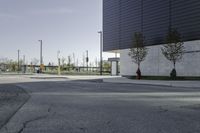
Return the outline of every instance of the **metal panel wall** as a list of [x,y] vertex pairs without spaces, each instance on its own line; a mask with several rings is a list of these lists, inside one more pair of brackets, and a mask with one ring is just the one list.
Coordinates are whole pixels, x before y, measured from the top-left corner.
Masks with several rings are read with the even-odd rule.
[[171,14],[172,22],[172,27],[177,29],[181,34],[184,41],[196,40],[200,40],[200,0],[172,0],[171,8],[172,10],[172,16]]
[[143,34],[145,37],[146,45],[148,45],[164,43],[163,35],[164,37],[167,33],[169,28],[169,1],[167,0],[144,0],[143,3],[143,15],[142,13],[143,19]]
[[105,44],[103,48],[105,50],[115,50],[119,49],[120,38],[119,34],[120,22],[119,17],[120,19],[120,0],[104,0],[103,3],[103,26],[104,44]]
[[165,37],[168,31],[169,27],[176,28],[180,32],[182,36],[184,41],[196,40],[200,40],[200,0],[140,0],[103,0],[103,11],[104,9],[103,18],[104,44],[104,51],[107,51],[121,49],[126,49],[131,47],[132,39],[135,32],[143,32],[146,39],[146,45],[148,46],[152,45],[156,45],[165,43]]
[[129,48],[132,42],[132,39],[134,35],[133,33],[136,32],[140,32],[141,30],[141,17],[142,19],[141,10],[141,1],[139,0],[121,0],[121,3],[120,8],[121,6],[120,15],[120,26],[119,30],[120,36],[120,49]]

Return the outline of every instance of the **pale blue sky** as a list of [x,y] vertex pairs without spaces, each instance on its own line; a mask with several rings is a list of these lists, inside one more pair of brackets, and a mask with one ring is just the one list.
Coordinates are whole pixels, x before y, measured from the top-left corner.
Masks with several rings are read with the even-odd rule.
[[[57,51],[60,50],[61,52],[61,56],[67,57],[70,54],[75,53],[76,57],[80,57],[80,62],[84,51],[89,50],[89,54],[92,61],[96,58],[95,57],[99,58],[99,36],[96,32],[102,29],[102,0],[0,0],[0,57],[7,57],[16,60],[17,58],[17,49],[21,49],[21,55],[26,55],[27,60],[31,60],[33,58],[39,58],[39,44],[38,40],[42,39],[44,43],[44,62],[47,63],[51,61],[56,62],[57,55]],[[104,58],[108,56],[108,54],[104,54]]]

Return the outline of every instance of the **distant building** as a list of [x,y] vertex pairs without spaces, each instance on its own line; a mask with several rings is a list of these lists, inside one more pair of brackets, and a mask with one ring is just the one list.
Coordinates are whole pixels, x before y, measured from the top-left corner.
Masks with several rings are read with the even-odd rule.
[[177,64],[177,73],[181,76],[200,76],[200,0],[103,0],[103,17],[104,51],[111,51],[120,53],[120,69],[121,75],[127,76],[132,75],[136,75],[135,70],[136,72],[137,67],[133,62],[132,64],[131,58],[128,56],[129,48],[131,48],[132,39],[135,32],[142,32],[145,37],[146,45],[149,49],[149,53],[146,59],[142,64],[141,67],[143,75],[164,75],[168,76],[172,68],[172,64],[162,55],[160,48],[165,42],[165,38],[170,28],[177,29],[182,36],[183,41],[185,42],[186,52],[181,62]]

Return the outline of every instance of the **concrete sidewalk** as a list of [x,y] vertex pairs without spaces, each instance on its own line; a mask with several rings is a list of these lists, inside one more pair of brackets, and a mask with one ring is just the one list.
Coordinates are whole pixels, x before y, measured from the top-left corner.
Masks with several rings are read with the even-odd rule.
[[10,75],[4,76],[6,75],[0,75],[0,83],[15,83],[26,82],[30,82],[47,81],[45,80],[52,81],[62,81],[81,80],[103,80],[103,82],[116,83],[128,83],[146,85],[153,85],[166,86],[179,87],[196,88],[200,88],[200,81],[191,81],[193,80],[187,81],[175,81],[157,80],[138,80],[130,79],[119,76],[108,76],[110,75],[104,76],[95,75],[97,76],[87,75],[89,76],[78,75],[74,76],[66,75],[57,76],[59,75],[38,74],[34,74],[32,75],[17,75],[13,76],[13,75],[8,76]]
[[200,81],[174,81],[158,80],[138,80],[130,79],[123,77],[115,77],[113,78],[107,78],[103,79],[104,82],[117,83],[130,83],[135,84],[150,85],[157,85],[164,86],[179,87],[194,88],[200,88]]
[[103,80],[103,82],[118,83],[130,83],[134,84],[151,85],[168,86],[175,87],[179,87],[196,88],[200,88],[200,81],[191,81],[193,80],[187,81],[175,81],[157,80],[139,80],[129,79],[124,77],[118,76],[90,76],[92,75],[86,76],[74,76],[64,75],[60,76],[56,75],[52,75],[38,74],[40,75],[35,74],[37,75],[27,76],[26,77],[38,79],[43,78],[48,79],[55,78],[62,79],[62,78],[66,80]]

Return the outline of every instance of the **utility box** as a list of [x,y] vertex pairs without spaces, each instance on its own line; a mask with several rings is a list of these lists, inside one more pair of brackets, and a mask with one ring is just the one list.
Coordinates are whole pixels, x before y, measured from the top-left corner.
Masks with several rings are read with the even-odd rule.
[[109,58],[108,61],[111,62],[111,76],[115,76],[119,75],[119,63],[120,59],[118,58]]

